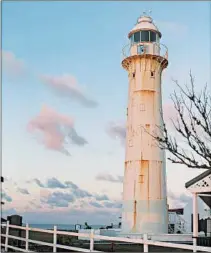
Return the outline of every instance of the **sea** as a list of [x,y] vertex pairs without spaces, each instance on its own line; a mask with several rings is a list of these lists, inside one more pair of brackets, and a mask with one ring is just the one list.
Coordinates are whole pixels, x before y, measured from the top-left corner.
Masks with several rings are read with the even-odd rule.
[[[29,227],[43,229],[53,229],[55,225],[57,226],[57,230],[75,230],[75,225],[73,224],[29,224]],[[102,227],[104,228],[108,225],[90,225],[90,224],[88,225],[92,227],[92,229],[98,229]],[[83,225],[81,225],[81,229],[85,228],[85,226]],[[23,225],[25,225],[24,223]]]

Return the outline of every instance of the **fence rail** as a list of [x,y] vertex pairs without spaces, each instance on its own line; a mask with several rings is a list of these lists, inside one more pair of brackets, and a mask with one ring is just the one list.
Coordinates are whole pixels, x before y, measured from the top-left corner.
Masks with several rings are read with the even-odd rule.
[[[54,226],[54,230],[48,230],[35,228],[31,228],[27,223],[25,228],[22,226],[10,225],[8,221],[7,224],[0,225],[7,228],[5,234],[1,233],[1,237],[5,237],[5,243],[2,243],[1,239],[1,248],[4,247],[4,251],[8,251],[8,248],[24,252],[34,252],[29,250],[29,243],[33,243],[35,244],[49,246],[53,248],[53,252],[57,252],[57,248],[65,249],[74,251],[85,252],[101,252],[94,250],[94,240],[97,239],[114,242],[122,242],[126,243],[143,244],[143,252],[149,252],[149,245],[164,247],[175,248],[181,249],[190,250],[194,252],[200,251],[201,252],[211,252],[211,247],[204,247],[196,245],[196,240],[193,239],[193,245],[181,244],[166,242],[149,240],[147,233],[143,235],[143,239],[137,239],[122,237],[115,237],[99,235],[94,234],[95,231],[92,229],[89,234],[85,233],[81,233],[62,231],[57,230],[57,226]],[[58,239],[57,235],[63,235],[89,238],[90,240],[89,246],[90,245],[89,249],[82,248],[57,244],[57,239]],[[52,234],[53,238],[53,243],[51,243],[40,241],[29,239],[29,231],[32,231]],[[25,238],[12,235],[9,234],[9,230],[10,228],[22,230],[26,230]],[[9,245],[9,238],[19,240],[25,242],[25,248],[21,248]]]

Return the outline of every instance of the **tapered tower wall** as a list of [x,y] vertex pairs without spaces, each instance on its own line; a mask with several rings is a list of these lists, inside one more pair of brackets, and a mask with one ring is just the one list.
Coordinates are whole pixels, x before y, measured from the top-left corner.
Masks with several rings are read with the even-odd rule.
[[160,43],[138,43],[130,45],[129,56],[124,59],[122,63],[123,67],[128,71],[129,86],[128,95],[127,123],[126,147],[124,181],[123,184],[123,203],[122,226],[122,232],[127,233],[168,233],[168,212],[167,201],[166,178],[165,151],[161,150],[151,135],[157,128],[163,124],[162,119],[162,104],[161,81],[162,70],[167,66],[167,62],[166,58],[160,55]]

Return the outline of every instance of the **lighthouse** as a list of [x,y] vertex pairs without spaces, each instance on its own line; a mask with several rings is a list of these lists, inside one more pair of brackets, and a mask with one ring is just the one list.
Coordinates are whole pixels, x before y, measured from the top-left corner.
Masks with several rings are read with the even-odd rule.
[[152,18],[144,13],[137,21],[137,25],[128,33],[129,44],[123,48],[123,57],[122,66],[127,71],[129,84],[128,95],[126,141],[125,168],[124,172],[123,193],[122,233],[168,233],[168,214],[167,199],[166,176],[165,151],[160,149],[151,134],[160,126],[163,124],[162,117],[162,101],[161,78],[163,70],[168,66],[168,52],[167,47],[160,43],[161,37],[161,33],[153,22]]

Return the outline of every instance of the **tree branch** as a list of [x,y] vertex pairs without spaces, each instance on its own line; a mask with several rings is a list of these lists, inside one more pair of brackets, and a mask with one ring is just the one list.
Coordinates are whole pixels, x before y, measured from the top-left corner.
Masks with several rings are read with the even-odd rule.
[[[159,130],[159,134],[155,134],[151,135],[159,144],[160,148],[167,150],[171,153],[172,157],[167,158],[173,163],[182,164],[190,168],[196,168],[211,169],[211,95],[206,85],[198,95],[194,85],[194,79],[190,71],[190,87],[186,84],[184,87],[180,86],[177,80],[174,81],[179,89],[179,93],[174,92],[171,96],[175,109],[177,113],[177,119],[172,119],[172,123],[174,127],[176,134],[178,134],[180,138],[174,138],[170,135],[165,123],[163,123],[163,126],[156,126]],[[179,139],[183,140],[188,147],[188,151],[185,151],[181,144],[179,144]]]

